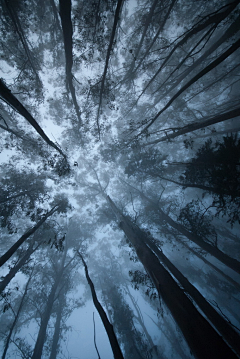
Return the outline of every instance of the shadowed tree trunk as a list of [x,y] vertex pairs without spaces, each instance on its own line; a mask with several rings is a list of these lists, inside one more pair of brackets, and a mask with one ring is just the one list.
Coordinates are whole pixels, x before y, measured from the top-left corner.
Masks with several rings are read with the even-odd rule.
[[88,269],[86,263],[83,258],[83,257],[78,250],[77,252],[83,263],[85,270],[86,277],[91,290],[93,301],[96,308],[101,318],[102,322],[104,326],[109,339],[109,340],[114,356],[115,359],[123,359],[123,355],[121,351],[121,349],[119,345],[111,323],[110,323],[104,310],[97,298],[96,292],[92,281],[88,273]]
[[16,274],[28,260],[30,258],[31,254],[35,252],[39,247],[41,244],[40,242],[34,249],[33,247],[34,243],[32,243],[27,250],[23,256],[14,267],[10,269],[9,273],[4,277],[0,283],[0,294],[4,290],[9,283]]
[[71,0],[59,0],[60,14],[64,42],[64,46],[66,62],[66,78],[67,90],[70,91],[73,103],[78,120],[79,128],[82,124],[81,113],[76,97],[75,89],[73,85],[73,76],[72,72],[73,60],[73,56],[72,49],[73,43],[72,39],[73,31],[71,17]]
[[20,102],[12,93],[10,89],[6,86],[2,80],[0,78],[0,95],[4,101],[10,105],[21,115],[27,120],[36,131],[43,139],[46,143],[56,150],[64,157],[66,157],[62,151],[56,144],[52,142],[29,112]]
[[[38,74],[38,72],[36,68],[36,60],[34,59],[30,50],[22,28],[21,23],[15,10],[13,5],[14,3],[12,0],[12,5],[10,0],[8,0],[4,1],[11,19],[15,29],[19,37],[25,51],[25,53],[32,69],[35,75],[39,85],[40,86],[42,87],[42,84]],[[39,66],[37,63],[37,67]]]
[[167,110],[174,101],[187,89],[193,84],[199,80],[202,77],[212,70],[232,54],[240,47],[240,39],[239,39],[234,43],[223,53],[216,59],[213,61],[196,75],[184,85],[183,86],[167,103],[154,117],[148,124],[139,134],[139,135],[144,133],[157,119],[163,112]]
[[118,0],[114,18],[114,22],[110,40],[107,52],[107,56],[106,57],[104,70],[101,82],[101,86],[99,98],[99,104],[97,114],[97,125],[99,136],[100,138],[100,133],[99,120],[100,112],[101,108],[102,100],[103,93],[105,80],[107,72],[112,48],[115,35],[117,27],[117,25],[120,19],[120,14],[123,2],[125,1],[123,0]]
[[240,345],[239,347],[240,340],[240,336],[226,320],[215,310],[203,296],[188,280],[171,262],[155,244],[151,239],[145,237],[144,239],[149,247],[151,248],[158,257],[161,262],[165,265],[172,274],[179,282],[186,292],[187,291],[192,298],[202,311],[215,327],[222,336],[235,351],[240,356]]
[[107,199],[118,220],[119,226],[124,232],[134,248],[139,259],[152,280],[160,296],[164,301],[168,307],[186,339],[190,348],[195,356],[200,359],[205,358],[205,359],[220,358],[224,359],[229,358],[237,358],[236,354],[228,346],[216,331],[200,313],[171,276],[167,270],[161,265],[157,257],[142,239],[145,233],[141,232],[141,239],[134,229],[129,220],[124,216],[123,216],[109,196],[107,196]]
[[36,225],[29,230],[22,236],[20,238],[5,254],[0,257],[0,268],[8,259],[12,258],[11,257],[24,241],[32,235],[52,214],[58,210],[58,206],[54,206]]
[[15,316],[14,320],[12,324],[8,335],[5,343],[4,350],[2,355],[2,359],[5,359],[9,345],[13,331],[15,327],[21,312],[22,308],[24,304],[25,299],[27,292],[29,284],[32,278],[32,274],[33,274],[32,272],[26,284],[24,292],[22,296],[21,301]]
[[240,116],[240,107],[225,113],[214,116],[204,120],[204,118],[201,122],[197,122],[191,123],[181,128],[175,128],[173,132],[167,135],[168,129],[167,129],[163,131],[167,134],[156,140],[147,143],[142,146],[145,146],[152,145],[160,142],[169,141],[177,137],[194,131],[209,126]]
[[158,30],[153,39],[150,43],[147,49],[144,54],[141,58],[138,64],[134,70],[133,69],[133,73],[136,73],[139,68],[146,57],[149,53],[149,52],[156,41],[159,35],[164,28],[164,27],[169,16],[171,12],[173,7],[177,0],[172,0],[170,4],[166,14]]
[[58,347],[59,339],[61,331],[61,323],[62,313],[64,305],[64,291],[61,291],[60,295],[59,296],[59,302],[58,304],[57,315],[54,329],[54,333],[52,341],[51,353],[49,359],[56,359],[58,351]]
[[41,358],[44,342],[45,342],[47,326],[51,315],[53,305],[56,298],[56,294],[60,283],[62,279],[64,270],[65,269],[64,265],[66,258],[67,251],[67,247],[65,247],[65,249],[63,257],[61,262],[60,267],[57,272],[55,280],[48,297],[46,305],[45,310],[41,319],[41,323],[34,349],[31,359],[37,359]]
[[139,193],[141,197],[151,203],[158,213],[159,213],[160,221],[164,221],[168,224],[186,237],[193,242],[220,261],[227,266],[236,272],[240,274],[240,262],[237,260],[229,256],[217,248],[217,247],[210,244],[196,234],[190,232],[181,224],[174,221],[170,216],[163,212],[159,205],[157,204],[149,198],[142,192],[129,184],[127,185],[136,190]]

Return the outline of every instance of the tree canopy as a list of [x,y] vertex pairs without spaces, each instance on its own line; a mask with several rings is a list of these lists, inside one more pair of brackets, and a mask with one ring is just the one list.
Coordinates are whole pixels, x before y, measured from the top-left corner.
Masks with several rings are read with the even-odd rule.
[[0,250],[0,349],[2,358],[46,359],[83,358],[166,359],[174,358],[219,359],[240,358],[240,239],[239,235],[240,223],[240,92],[240,1],[140,0],[94,0],[74,2],[70,0],[1,0],[0,43],[0,154],[0,229],[1,233]]

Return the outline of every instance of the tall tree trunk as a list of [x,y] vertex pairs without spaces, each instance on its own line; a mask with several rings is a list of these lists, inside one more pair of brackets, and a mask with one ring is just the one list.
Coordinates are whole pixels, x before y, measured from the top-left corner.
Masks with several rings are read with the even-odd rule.
[[26,284],[24,292],[19,306],[13,322],[10,329],[9,333],[7,337],[7,339],[5,343],[4,350],[2,355],[2,359],[5,359],[9,345],[13,331],[15,327],[19,317],[24,303],[28,288],[30,282],[32,277],[32,274],[31,274]]
[[61,331],[61,325],[62,313],[64,305],[64,293],[63,291],[60,293],[58,307],[57,311],[57,315],[54,329],[54,333],[52,341],[51,353],[49,359],[56,359],[58,350],[58,344]]
[[36,225],[29,230],[22,236],[20,238],[5,254],[0,257],[0,267],[8,260],[11,258],[11,257],[24,241],[28,238],[34,233],[35,233],[38,228],[55,212],[58,210],[58,206],[54,206]]
[[[238,16],[235,20],[221,37],[207,50],[186,70],[179,76],[178,75],[177,81],[173,83],[171,87],[164,93],[164,95],[165,99],[167,95],[181,83],[181,81],[185,79],[196,67],[202,63],[216,50],[225,42],[225,43],[240,30],[239,29],[240,16]],[[161,86],[154,92],[155,93],[161,90]],[[161,96],[162,97],[158,100],[160,101],[164,98]]]
[[90,277],[88,273],[88,269],[86,263],[83,258],[83,257],[78,250],[77,252],[83,263],[85,270],[86,278],[90,287],[94,304],[101,318],[102,322],[104,326],[109,339],[109,340],[114,356],[115,359],[124,359],[119,345],[111,323],[110,323],[104,310],[102,306],[98,300],[97,297],[93,282],[92,282]]
[[129,289],[127,285],[125,286],[124,286],[129,297],[137,313],[137,315],[134,315],[134,317],[138,322],[142,328],[143,331],[152,349],[152,352],[154,352],[156,356],[157,358],[159,354],[158,352],[157,347],[155,344],[154,344],[152,339],[148,332],[143,319],[142,314],[138,305],[135,299],[131,294]]
[[130,65],[129,67],[128,74],[125,76],[127,77],[131,76],[133,70],[135,65],[136,60],[137,60],[142,47],[143,42],[150,24],[151,24],[151,21],[154,14],[154,11],[159,1],[160,0],[154,0],[150,9],[149,10],[147,18],[146,17],[141,38],[137,48],[135,52],[134,53],[134,59]]
[[148,124],[139,134],[139,135],[145,133],[145,132],[157,119],[163,112],[167,110],[174,101],[186,90],[193,84],[199,80],[201,78],[216,67],[232,54],[240,47],[240,39],[239,39],[234,43],[223,53],[216,59],[203,69],[184,85],[182,87],[167,103],[154,117]]
[[237,260],[229,256],[217,248],[217,247],[210,244],[196,234],[190,232],[181,224],[176,222],[160,208],[158,204],[157,204],[149,198],[142,192],[136,188],[128,184],[131,187],[137,191],[140,195],[143,198],[153,205],[153,206],[159,214],[160,221],[164,221],[168,224],[173,228],[193,242],[220,261],[227,266],[239,274],[240,274],[240,262]]
[[[34,63],[35,62],[36,64],[36,60],[34,59],[30,50],[22,28],[21,23],[15,10],[14,11],[14,6],[12,6],[11,1],[7,0],[4,1],[11,19],[15,29],[19,37],[24,49],[29,63],[35,75],[39,85],[42,87],[42,84],[38,74],[38,72]],[[39,66],[37,63],[37,67]]]
[[171,312],[175,320],[182,331],[194,355],[200,359],[216,358],[220,359],[233,358],[237,358],[236,354],[235,354],[208,322],[199,312],[168,272],[160,263],[157,257],[147,245],[142,240],[134,230],[129,220],[124,216],[120,212],[109,196],[107,198],[109,203],[119,222],[119,226],[123,231],[135,249],[137,255],[153,282],[160,296],[166,304]]
[[136,73],[139,68],[141,65],[143,61],[149,53],[150,50],[156,41],[159,35],[164,28],[166,22],[171,12],[174,5],[177,0],[172,0],[167,11],[165,16],[162,22],[159,27],[159,28],[144,54],[141,58],[138,64],[134,70],[133,73]]
[[61,262],[60,267],[56,275],[55,281],[52,287],[49,295],[47,301],[44,313],[41,320],[41,323],[34,349],[31,359],[37,359],[41,358],[46,335],[47,326],[51,315],[52,309],[58,288],[62,278],[64,270],[64,265],[66,258],[67,251],[67,247],[65,247],[65,249],[63,257]]
[[56,150],[64,157],[66,157],[62,151],[56,144],[52,142],[29,112],[16,97],[12,94],[11,90],[7,87],[1,79],[0,80],[0,95],[4,101],[10,105],[21,115],[27,120],[36,131],[43,139],[45,142]]
[[59,0],[60,14],[62,28],[64,41],[64,46],[66,62],[66,76],[67,90],[70,90],[71,95],[73,103],[76,113],[78,119],[79,129],[82,124],[81,113],[76,97],[75,89],[73,85],[73,76],[72,72],[73,60],[73,56],[72,49],[73,43],[72,39],[73,31],[71,17],[71,0]]
[[[176,49],[180,48],[193,36],[197,34],[210,26],[210,25],[215,24],[215,26],[219,25],[236,7],[239,3],[239,0],[238,0],[231,3],[221,7],[221,8],[216,11],[212,13],[207,15],[196,23],[190,30],[186,32],[184,37],[175,45],[168,55],[164,60],[162,64],[155,74],[148,83],[139,96],[137,102],[139,99],[146,90],[155,79],[162,70],[173,54],[176,50]],[[220,11],[224,9],[226,10],[222,11]]]
[[240,116],[240,107],[237,108],[222,114],[217,115],[201,121],[202,122],[197,122],[191,123],[181,128],[176,128],[172,133],[168,134],[167,133],[168,129],[164,130],[166,134],[166,135],[156,140],[146,143],[145,146],[155,144],[160,142],[169,141],[177,137],[197,130],[209,126]]
[[104,70],[101,82],[101,85],[99,98],[99,102],[97,114],[97,125],[99,137],[100,137],[100,133],[99,120],[100,112],[102,103],[102,99],[104,87],[105,80],[108,68],[108,66],[112,49],[113,43],[115,36],[116,31],[117,29],[117,25],[120,19],[120,16],[122,5],[124,1],[125,0],[118,0],[114,18],[114,22],[110,40],[107,52],[107,56],[106,57]]
[[[145,237],[145,242],[153,251],[157,255],[159,259],[168,269],[181,285],[189,294],[195,302],[218,331],[222,336],[235,351],[240,356],[240,345],[239,347],[240,340],[240,336],[226,320],[214,309],[204,297],[188,280],[171,262],[164,254],[155,244],[151,239]],[[139,234],[141,235],[141,231]]]
[[196,250],[191,247],[186,243],[185,242],[180,240],[176,235],[175,238],[175,239],[197,257],[214,270],[228,281],[232,284],[234,285],[234,287],[240,291],[240,284],[233,279],[228,275],[213,264],[210,262],[202,255]]
[[30,258],[31,254],[35,252],[39,247],[41,244],[40,242],[34,249],[33,247],[34,243],[31,243],[28,249],[23,256],[14,267],[10,269],[9,273],[4,277],[0,283],[0,294],[4,290],[9,283],[16,274],[28,260]]

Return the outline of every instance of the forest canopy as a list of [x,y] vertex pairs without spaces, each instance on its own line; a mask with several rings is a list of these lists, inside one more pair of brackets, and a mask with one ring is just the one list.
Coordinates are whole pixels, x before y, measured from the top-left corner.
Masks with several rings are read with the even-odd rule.
[[1,358],[46,359],[84,358],[127,359],[168,359],[172,358],[223,359],[240,358],[240,125],[240,0],[221,0],[91,0],[87,1],[55,0],[1,0],[0,37],[0,227],[1,233],[0,250],[0,346]]

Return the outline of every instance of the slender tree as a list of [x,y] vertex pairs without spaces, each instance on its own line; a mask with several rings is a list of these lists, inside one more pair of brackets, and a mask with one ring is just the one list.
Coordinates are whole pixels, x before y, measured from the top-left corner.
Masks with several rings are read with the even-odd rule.
[[98,300],[94,286],[88,273],[88,269],[86,263],[83,258],[83,257],[79,251],[77,251],[77,252],[83,263],[85,270],[86,277],[91,290],[93,301],[94,304],[100,316],[108,336],[109,340],[113,353],[115,359],[123,359],[123,355],[117,339],[112,325],[109,321],[105,312],[102,306]]

